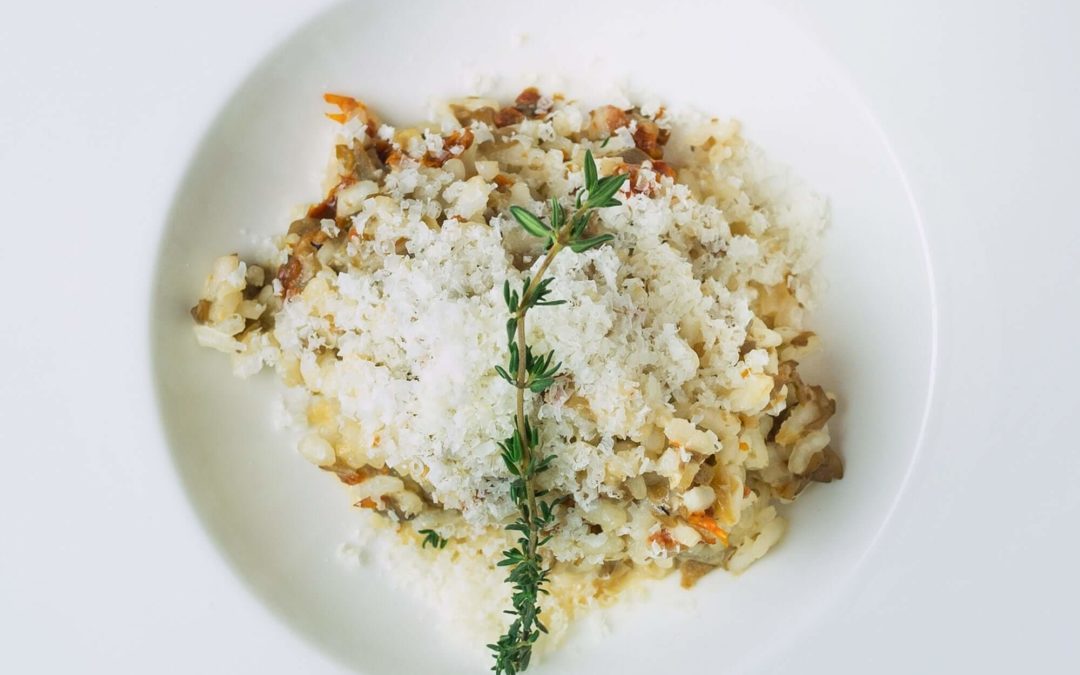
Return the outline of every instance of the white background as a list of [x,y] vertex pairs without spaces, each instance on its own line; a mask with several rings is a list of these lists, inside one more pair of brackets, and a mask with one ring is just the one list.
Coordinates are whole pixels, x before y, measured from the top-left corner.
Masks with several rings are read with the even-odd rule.
[[[165,457],[150,385],[144,306],[163,212],[201,132],[242,77],[264,54],[325,3],[247,2],[5,3],[0,10],[0,269],[0,449],[8,460],[0,473],[0,672],[329,673],[341,671],[290,633],[241,587],[201,531]],[[892,142],[924,218],[938,283],[939,375],[922,458],[883,537],[824,622],[779,657],[774,672],[1070,672],[1077,657],[1080,484],[1080,446],[1076,432],[1080,274],[1080,209],[1077,205],[1080,103],[1080,6],[1064,2],[830,2],[795,9],[844,66]]]

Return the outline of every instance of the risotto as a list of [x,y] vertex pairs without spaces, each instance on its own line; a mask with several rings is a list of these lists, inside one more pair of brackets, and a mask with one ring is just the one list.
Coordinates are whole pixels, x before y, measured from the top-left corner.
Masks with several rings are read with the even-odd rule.
[[[561,498],[551,539],[542,550],[553,576],[544,614],[553,633],[562,632],[576,608],[615,596],[628,579],[680,570],[685,587],[716,567],[740,573],[777,543],[786,527],[777,506],[794,500],[809,484],[841,478],[843,465],[830,443],[828,421],[836,409],[833,396],[800,378],[799,365],[820,343],[804,323],[828,212],[825,201],[743,139],[737,122],[671,115],[660,106],[586,108],[572,100],[527,89],[511,104],[471,97],[436,106],[431,123],[389,127],[358,99],[328,94],[339,130],[322,200],[304,209],[261,256],[226,255],[215,262],[193,314],[198,343],[230,354],[234,372],[245,377],[270,367],[289,389],[287,411],[302,435],[299,454],[344,484],[350,503],[366,514],[364,539],[403,576],[443,607],[467,597],[469,612],[449,612],[489,638],[499,631],[506,592],[494,563],[511,536],[502,528],[516,515],[497,441],[511,433],[515,391],[492,369],[506,354],[504,282],[520,285],[543,254],[543,246],[509,217],[511,205],[548,215],[553,196],[569,208],[583,181],[584,154],[591,149],[600,174],[629,173],[613,206],[597,209],[594,227],[615,237],[611,245],[554,259],[551,294],[568,302],[529,315],[529,343],[557,353],[563,364],[554,385],[528,402],[545,450],[555,457],[539,486]],[[445,547],[421,546],[433,532]]]

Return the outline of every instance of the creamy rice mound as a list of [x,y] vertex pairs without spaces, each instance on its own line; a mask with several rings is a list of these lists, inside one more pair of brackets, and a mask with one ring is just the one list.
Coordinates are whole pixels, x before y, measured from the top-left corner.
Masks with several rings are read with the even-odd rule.
[[[830,394],[801,380],[797,366],[820,342],[803,324],[828,213],[825,201],[743,139],[738,123],[688,116],[675,119],[661,107],[588,109],[573,101],[528,89],[510,105],[476,97],[437,105],[431,122],[397,129],[382,123],[363,102],[328,94],[341,127],[328,175],[326,199],[306,209],[257,261],[229,255],[216,260],[194,313],[198,343],[230,354],[236,374],[247,377],[269,365],[288,386],[296,424],[305,430],[298,451],[342,482],[393,566],[443,606],[470,599],[450,613],[490,639],[502,630],[505,587],[494,565],[509,539],[503,528],[515,515],[496,441],[510,435],[515,392],[492,368],[506,359],[504,280],[518,287],[544,251],[508,214],[514,204],[545,217],[551,196],[572,208],[586,150],[594,152],[601,176],[629,172],[616,206],[598,210],[593,230],[616,235],[611,245],[554,259],[552,295],[568,304],[529,312],[528,341],[538,351],[556,350],[563,374],[545,394],[526,398],[541,433],[542,452],[557,456],[540,486],[569,497],[558,509],[558,526],[544,552],[554,571],[544,619],[557,635],[579,606],[612,597],[630,578],[680,569],[685,586],[716,567],[739,573],[776,543],[785,528],[776,506],[794,500],[808,484],[841,478],[842,462],[831,446],[827,422],[836,407]],[[450,541],[445,549],[421,548],[419,531],[430,529]]]

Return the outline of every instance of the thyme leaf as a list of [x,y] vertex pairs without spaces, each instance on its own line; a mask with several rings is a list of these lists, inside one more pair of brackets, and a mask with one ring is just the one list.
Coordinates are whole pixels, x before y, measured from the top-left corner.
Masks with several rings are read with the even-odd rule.
[[418,531],[418,533],[424,535],[422,544],[422,548],[426,548],[430,544],[433,548],[440,549],[445,548],[448,542],[448,540],[440,535],[432,529],[423,529]]

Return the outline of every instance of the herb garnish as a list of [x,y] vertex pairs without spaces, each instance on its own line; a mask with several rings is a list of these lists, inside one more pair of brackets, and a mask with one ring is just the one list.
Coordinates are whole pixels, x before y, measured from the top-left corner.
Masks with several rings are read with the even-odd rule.
[[584,167],[585,186],[577,192],[573,217],[567,216],[557,198],[550,198],[549,224],[522,207],[511,206],[511,214],[529,234],[546,240],[546,251],[534,278],[525,277],[520,291],[512,290],[508,281],[504,283],[503,294],[510,316],[506,325],[509,357],[506,367],[495,366],[496,372],[517,389],[513,434],[499,444],[504,462],[511,475],[510,496],[519,511],[519,518],[505,528],[519,533],[518,546],[507,550],[498,565],[511,568],[505,580],[513,586],[512,609],[506,611],[515,618],[497,643],[488,645],[495,655],[494,672],[498,675],[514,675],[528,668],[533,645],[547,629],[539,617],[538,595],[547,593],[543,586],[548,581],[549,569],[545,569],[539,549],[550,540],[558,500],[543,500],[548,491],[537,489],[535,478],[550,467],[556,455],[541,456],[539,445],[539,432],[525,414],[525,391],[540,394],[553,384],[562,363],[554,363],[554,351],[537,356],[526,342],[525,322],[528,311],[534,307],[559,305],[566,301],[548,299],[553,277],[543,277],[554,258],[565,247],[578,254],[612,240],[613,234],[584,237],[594,209],[620,205],[614,197],[629,175],[622,174],[599,178],[592,152],[586,151]]
[[423,537],[422,548],[426,548],[430,544],[433,548],[440,549],[444,548],[449,541],[431,529],[422,529],[417,532],[425,536]]

